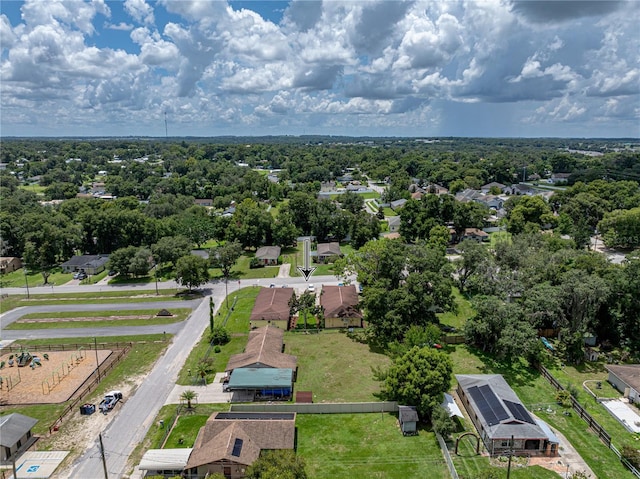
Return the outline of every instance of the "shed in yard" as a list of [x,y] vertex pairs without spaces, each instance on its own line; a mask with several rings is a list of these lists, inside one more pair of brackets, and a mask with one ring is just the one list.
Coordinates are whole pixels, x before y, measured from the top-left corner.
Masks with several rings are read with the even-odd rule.
[[401,431],[402,431],[403,435],[413,435],[417,434],[417,424],[419,420],[418,414],[416,408],[412,406],[398,406],[399,413],[398,417]]
[[8,462],[12,457],[17,456],[26,450],[36,439],[32,435],[31,430],[39,420],[17,413],[13,413],[0,416],[0,462]]

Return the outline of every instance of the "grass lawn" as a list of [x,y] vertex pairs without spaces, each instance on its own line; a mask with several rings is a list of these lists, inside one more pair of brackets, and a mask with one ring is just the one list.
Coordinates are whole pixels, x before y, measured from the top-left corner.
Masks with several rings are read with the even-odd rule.
[[[598,397],[619,398],[623,396],[607,382],[608,373],[604,367],[604,361],[586,363],[576,366],[566,365],[562,366],[558,360],[546,366],[553,376],[565,387],[570,384],[578,390],[577,398],[582,406],[586,408],[588,412],[612,437],[613,442],[620,450],[623,445],[638,446],[635,436],[620,424],[617,419],[612,416],[605,407],[596,401],[583,387],[583,383],[587,380],[587,385]],[[596,384],[599,380],[602,389],[596,389]]]
[[512,240],[511,237],[511,233],[504,231],[500,231],[498,232],[490,233],[490,241],[489,245],[491,249],[495,249],[497,243],[500,242],[505,241],[510,244]]
[[[25,287],[25,293],[27,281],[30,288],[44,285],[44,278],[40,272],[32,271],[28,270],[28,273],[25,278],[24,268],[19,269],[19,270],[0,275],[0,286],[8,288],[11,287]],[[62,273],[60,269],[57,268],[53,270],[48,278],[48,284],[53,286],[62,285],[73,279],[73,273]]]
[[[238,260],[230,272],[230,277],[229,281],[236,281],[239,279],[250,279],[273,278],[277,276],[279,271],[279,266],[270,266],[258,268],[250,268],[250,260],[256,255],[253,253],[247,253],[245,252]],[[212,279],[222,280],[224,277],[221,268],[210,268],[209,272]]]
[[[129,383],[136,377],[148,372],[157,359],[169,343],[162,340],[164,335],[153,335],[151,336],[128,336],[108,339],[114,342],[147,341],[143,343],[135,343],[127,356],[115,367],[109,372],[107,376],[91,394],[85,398],[86,402],[98,403],[106,391],[120,387],[125,383]],[[68,403],[59,404],[20,406],[0,406],[0,413],[5,414],[16,412],[29,416],[39,420],[33,430],[34,434],[48,434],[48,428],[64,409]],[[37,345],[50,344],[93,344],[93,338],[62,338],[54,340],[21,341],[22,345],[29,346],[35,349]],[[38,440],[38,450],[45,450],[55,446],[56,435]],[[61,430],[63,431],[66,421],[63,421]]]
[[41,186],[38,184],[26,184],[24,185],[20,185],[19,188],[28,191],[30,191],[38,195],[43,196],[46,188],[45,186]]
[[397,213],[389,207],[384,207],[383,210],[384,216],[398,216],[398,213]]
[[[565,410],[555,403],[555,389],[539,374],[537,370],[529,369],[521,362],[510,364],[496,360],[472,348],[462,345],[447,346],[454,364],[454,374],[502,374],[523,403],[528,408],[542,419],[565,435],[596,475],[603,478],[630,478],[634,477],[620,462],[615,454],[607,448],[587,426],[586,422],[579,418],[573,411],[569,417],[560,413]],[[596,405],[590,399],[592,406],[586,405],[590,414]],[[546,413],[547,406],[551,408],[552,413]],[[455,379],[452,383],[452,389],[455,383]]]
[[136,291],[106,291],[81,293],[49,294],[31,294],[28,300],[26,295],[12,295],[6,298],[0,300],[0,312],[6,312],[12,309],[23,306],[39,306],[69,304],[110,304],[165,301],[170,300],[189,300],[199,298],[197,295],[176,295],[177,289],[161,289],[157,296],[154,290]]
[[[220,352],[216,354],[212,348],[209,358],[213,360],[213,372],[223,372],[231,355],[241,353],[246,345],[249,329],[249,318],[256,298],[261,288],[248,287],[230,295],[229,300],[229,308],[234,307],[226,322],[225,326],[232,336],[231,341],[227,344],[220,347]],[[180,372],[177,383],[183,385],[191,385],[191,379],[188,372],[190,368],[193,376],[200,361],[209,349],[208,328],[198,343],[191,352]],[[221,326],[227,317],[228,310],[225,301],[220,306],[219,311],[215,318],[215,324]],[[206,379],[209,383],[215,374],[209,374]],[[238,298],[234,306],[234,297]]]
[[[488,457],[475,455],[475,440],[467,436],[459,442],[459,455],[452,454],[455,449],[454,443],[449,445],[454,464],[461,479],[474,479],[490,471],[494,471],[497,477],[506,477],[506,463],[501,463],[501,467],[491,465]],[[561,478],[558,474],[538,466],[526,466],[518,464],[519,460],[514,460],[512,465],[511,476],[515,479],[546,479]],[[469,422],[467,430],[473,430],[473,427]]]
[[[290,276],[294,277],[302,275],[297,269],[297,267],[304,267],[304,255],[302,243],[299,241],[295,256],[292,254],[287,255],[287,259],[282,261],[291,263]],[[317,276],[328,275],[334,275],[334,265],[330,263],[326,264],[312,262],[310,267],[315,267],[316,269],[313,274]],[[346,254],[353,251],[353,248],[349,245],[339,245],[343,254]],[[311,278],[308,282],[314,282]]]
[[379,400],[373,395],[380,390],[379,383],[373,379],[372,367],[385,367],[391,363],[387,356],[370,351],[369,346],[351,340],[344,334],[334,329],[317,334],[285,333],[285,353],[297,356],[299,371],[295,388],[299,391],[313,391],[314,402],[344,402],[375,401]]
[[420,430],[418,435],[405,437],[399,432],[396,414],[336,414],[316,415],[300,414],[295,418],[298,431],[298,454],[305,460],[309,477],[314,479],[335,478],[368,479],[372,478],[399,479],[417,478],[442,479],[450,477],[437,441],[433,433],[426,430]]
[[[90,327],[146,326],[150,325],[169,324],[185,320],[192,312],[191,308],[172,309],[173,317],[162,317],[156,316],[157,310],[129,310],[107,311],[79,312],[35,313],[25,315],[10,325],[5,329],[21,330]],[[58,319],[61,321],[30,321],[28,320]],[[89,320],[85,318],[101,318],[94,320]]]
[[474,313],[470,301],[465,298],[460,292],[458,288],[454,287],[453,290],[453,294],[456,307],[456,311],[443,313],[437,315],[441,324],[454,327],[460,331],[461,331],[468,319],[472,317]]

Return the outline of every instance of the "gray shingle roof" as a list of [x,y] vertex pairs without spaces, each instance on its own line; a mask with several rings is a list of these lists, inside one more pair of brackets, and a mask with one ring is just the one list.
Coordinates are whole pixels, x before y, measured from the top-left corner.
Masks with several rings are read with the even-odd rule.
[[[483,427],[490,439],[509,438],[513,435],[517,439],[546,439],[547,435],[538,424],[533,424],[519,420],[511,413],[509,408],[504,405],[504,400],[520,405],[524,407],[518,397],[501,375],[495,374],[490,375],[456,375],[456,379],[463,390],[472,408],[477,412],[478,420],[482,423]],[[471,394],[469,394],[469,389],[476,386],[478,387],[488,385],[499,400],[508,417],[493,425],[489,425],[480,411]]]
[[14,413],[3,416],[0,416],[0,446],[7,447],[12,447],[38,422],[38,420],[18,413]]

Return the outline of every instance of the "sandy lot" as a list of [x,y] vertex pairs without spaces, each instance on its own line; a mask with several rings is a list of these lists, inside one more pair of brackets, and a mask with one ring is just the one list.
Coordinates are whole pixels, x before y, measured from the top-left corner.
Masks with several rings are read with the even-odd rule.
[[[33,368],[29,365],[20,368],[16,365],[9,367],[9,353],[0,356],[0,361],[5,361],[5,366],[0,371],[3,381],[0,391],[0,404],[46,404],[66,402],[96,370],[96,352],[92,350],[70,351],[47,351],[48,361],[44,357],[45,352],[29,351],[31,355],[40,358],[41,365]],[[112,350],[98,350],[98,360],[101,365],[112,354]]]

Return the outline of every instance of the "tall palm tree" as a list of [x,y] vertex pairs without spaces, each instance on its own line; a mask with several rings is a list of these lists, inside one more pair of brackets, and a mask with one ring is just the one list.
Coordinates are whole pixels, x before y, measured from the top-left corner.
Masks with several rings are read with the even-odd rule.
[[192,390],[185,390],[181,395],[180,397],[182,401],[186,401],[187,403],[187,409],[192,409],[192,401],[196,399],[197,399],[198,394]]

